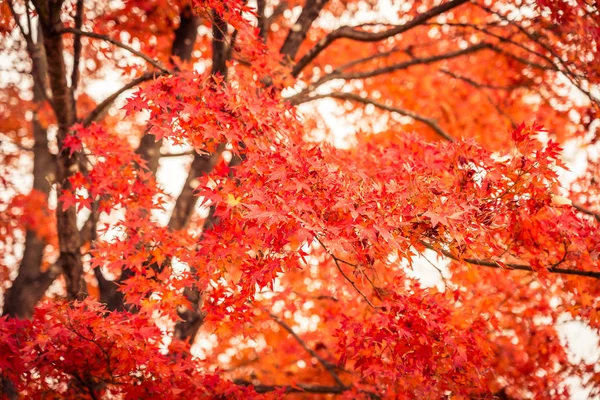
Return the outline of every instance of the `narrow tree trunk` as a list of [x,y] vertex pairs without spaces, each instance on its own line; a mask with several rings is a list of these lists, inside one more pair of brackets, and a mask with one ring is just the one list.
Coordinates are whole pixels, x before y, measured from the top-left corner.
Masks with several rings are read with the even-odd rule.
[[[23,256],[19,268],[17,278],[12,282],[12,286],[5,292],[3,314],[23,319],[31,317],[36,303],[40,300],[49,286],[59,273],[60,269],[56,267],[44,272],[41,271],[44,250],[46,245],[45,241],[33,231],[27,230],[25,240]],[[38,119],[37,109],[45,103],[45,90],[46,64],[44,48],[42,43],[43,37],[41,29],[38,29],[38,42],[28,41],[27,46],[28,51],[32,58],[32,75],[34,83],[33,90],[35,107],[33,111],[32,130],[34,141],[33,152],[33,191],[47,198],[55,175],[55,158],[50,152],[48,146],[47,130]]]

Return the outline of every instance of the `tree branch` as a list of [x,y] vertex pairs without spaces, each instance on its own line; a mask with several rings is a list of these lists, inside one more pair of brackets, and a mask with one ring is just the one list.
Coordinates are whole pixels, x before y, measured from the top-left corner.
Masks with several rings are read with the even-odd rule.
[[576,203],[573,202],[572,204],[574,208],[576,208],[578,211],[588,215],[593,216],[596,220],[600,222],[600,213],[593,211],[587,208],[580,204]]
[[214,10],[212,12],[212,33],[213,37],[212,42],[212,76],[219,75],[225,80],[227,76],[227,44],[226,37],[228,26],[227,22],[223,20],[221,16]]
[[73,28],[63,27],[56,32],[60,34],[70,33],[95,39],[103,40],[123,49],[128,51],[137,56],[143,59],[150,64],[165,74],[172,74],[173,72],[164,66],[158,61],[151,58],[145,54],[141,52],[136,50],[129,46],[106,35],[99,34],[92,32],[86,32],[79,29]]
[[302,10],[301,14],[291,28],[285,41],[280,49],[280,53],[292,60],[294,59],[312,24],[328,1],[329,0],[307,0],[305,5]]
[[329,74],[320,79],[316,84],[311,85],[313,89],[328,81],[335,79],[342,79],[347,80],[368,78],[400,70],[406,69],[412,66],[419,65],[425,65],[434,63],[440,61],[455,58],[482,50],[491,47],[488,43],[480,43],[463,49],[450,52],[422,58],[417,57],[407,61],[367,71],[359,71],[344,73],[339,72]]
[[[197,199],[195,192],[197,178],[212,171],[221,154],[225,149],[226,143],[221,143],[213,154],[195,154],[192,164],[182,191],[178,197],[167,227],[173,230],[180,230],[186,227],[193,212]],[[187,339],[191,344],[195,339],[196,334],[204,320],[204,314],[200,311],[202,299],[202,291],[195,287],[188,287],[184,290],[184,294],[192,306],[191,310],[187,308],[178,313],[182,320],[175,325],[174,337],[183,340]],[[230,54],[228,50],[226,37],[228,28],[227,22],[213,9],[211,13],[212,19],[212,48],[213,52],[212,57],[213,62],[211,72],[212,77],[220,76],[223,83],[227,78],[227,62]],[[203,232],[212,226],[212,216],[215,207],[211,207],[209,214],[204,223]]]
[[243,386],[252,386],[257,393],[266,393],[283,389],[287,393],[302,393],[325,394],[340,394],[351,389],[351,387],[345,386],[328,386],[320,385],[298,384],[293,386],[285,385],[265,385],[261,384],[255,385],[248,381],[242,380],[235,380],[234,383]]
[[414,112],[400,108],[387,105],[370,98],[364,97],[353,93],[341,92],[334,92],[326,94],[317,95],[303,99],[298,99],[291,102],[295,105],[310,101],[326,98],[335,98],[343,100],[354,101],[366,104],[370,104],[378,108],[412,118],[427,125],[432,129],[440,136],[445,139],[452,142],[456,140],[451,135],[446,132],[432,119],[423,116]]
[[[53,100],[52,104],[58,127],[57,136],[57,142],[59,149],[56,165],[56,180],[58,184],[57,191],[70,188],[69,177],[75,173],[77,166],[77,160],[66,151],[62,151],[64,141],[70,129],[76,120],[71,89],[68,84],[63,41],[61,36],[56,34],[64,27],[61,18],[61,1],[49,2],[39,0],[34,0],[34,4],[39,16],[38,20],[42,27],[44,41],[43,41],[47,59],[48,74]],[[67,296],[70,300],[84,298],[87,294],[87,287],[84,279],[83,264],[81,255],[79,231],[77,227],[77,217],[75,208],[71,207],[63,210],[60,200],[56,208],[57,228],[59,248],[59,258],[58,263],[62,269],[66,282]]]
[[518,84],[507,86],[502,86],[489,84],[478,82],[472,79],[455,73],[447,69],[443,68],[438,71],[449,76],[455,79],[463,81],[474,87],[481,89],[488,89],[497,90],[510,91],[525,87],[525,84]]
[[120,95],[126,91],[131,89],[140,84],[147,81],[155,79],[166,74],[167,73],[155,71],[146,73],[135,79],[126,84],[122,87],[109,96],[94,108],[86,118],[81,122],[85,125],[88,125],[98,120],[108,109]]
[[180,25],[175,31],[175,37],[172,44],[171,53],[172,57],[177,57],[183,61],[190,61],[194,45],[196,41],[199,22],[199,18],[193,13],[192,7],[188,4],[182,8],[180,15]]
[[266,18],[265,26],[267,31],[275,19],[282,15],[289,5],[287,1],[281,1],[275,8],[270,16]]
[[415,27],[420,25],[430,19],[463,4],[470,0],[454,0],[437,6],[417,16],[410,21],[406,23],[381,32],[373,33],[356,29],[359,27],[345,26],[341,27],[330,33],[318,42],[318,44],[306,53],[298,62],[292,70],[291,75],[297,77],[304,68],[324,50],[335,41],[342,38],[346,38],[363,42],[373,42],[383,40],[401,33],[403,33]]
[[7,3],[14,20],[18,27],[26,42],[27,51],[32,61],[32,69],[31,74],[34,81],[34,97],[36,97],[37,101],[45,100],[52,104],[46,92],[46,83],[45,79],[47,70],[46,66],[45,53],[43,42],[43,35],[41,26],[38,22],[38,32],[37,43],[33,42],[31,20],[29,13],[29,3],[26,1],[26,15],[28,24],[29,32],[25,31],[13,7],[12,1],[8,1]]
[[376,310],[380,308],[373,305],[366,295],[358,288],[356,284],[351,278],[347,276],[343,270],[340,265],[340,259],[331,252],[317,236],[315,236],[315,240],[322,246],[326,253],[330,255],[334,261],[335,265],[346,281],[348,281],[353,287],[363,298],[370,307]]
[[191,150],[189,151],[182,152],[176,153],[162,153],[160,154],[160,158],[170,158],[186,156],[190,156],[198,154],[196,152],[196,151]]
[[[437,252],[453,260],[470,264],[498,269],[517,270],[534,272],[538,271],[527,265],[512,263],[506,263],[490,260],[485,260],[470,258],[461,258],[452,254],[451,252],[445,250],[439,249],[428,243],[423,241],[418,241],[424,246],[429,249]],[[557,268],[558,263],[546,269],[547,271],[552,273],[569,275],[589,277],[597,279],[600,279],[600,271],[572,270],[574,269]]]
[[257,23],[259,30],[259,37],[261,38],[262,42],[266,44],[268,31],[267,20],[265,14],[266,0],[257,0]]
[[[171,49],[171,57],[177,57],[182,61],[190,61],[197,36],[197,27],[199,23],[198,17],[186,6],[180,11],[180,25],[175,31],[175,35]],[[101,301],[106,302],[109,310],[127,309],[128,305],[124,304],[124,294],[118,291],[119,284],[134,275],[131,270],[124,270],[116,282],[106,280],[100,269],[94,270],[99,285]],[[136,152],[143,160],[147,162],[148,170],[156,174],[159,164],[159,151],[162,144],[162,140],[157,141],[154,135],[146,133],[141,139]],[[145,74],[131,82],[104,100],[87,118],[85,122],[89,123],[101,115],[121,93],[146,80],[150,80],[166,74],[161,71],[153,71]],[[90,218],[86,224],[93,223],[93,218]],[[94,233],[96,228],[92,228]]]
[[[79,62],[80,62],[82,46],[81,41],[81,34],[74,34],[74,41],[73,68],[71,76],[71,86],[73,94],[76,90],[78,86],[79,76]],[[80,30],[82,26],[83,22],[83,15],[84,7],[83,0],[77,0],[76,8],[75,23],[75,29]]]
[[[569,81],[583,93],[593,102],[600,105],[600,100],[593,95],[590,91],[582,87],[576,74],[571,70],[569,60],[565,61],[549,44],[543,42],[540,37],[542,37],[538,31],[531,33],[529,31],[514,20],[512,20],[498,12],[482,4],[474,3],[477,6],[489,13],[497,16],[502,20],[515,27],[528,38],[542,47],[547,51],[563,66],[564,70],[563,72]],[[560,72],[560,68],[550,60],[550,61],[556,68]]]
[[303,348],[323,366],[332,377],[339,387],[346,387],[346,386],[335,371],[332,365],[321,357],[313,350],[295,333],[291,327],[281,320],[275,315],[269,312],[270,317],[280,326],[290,334]]
[[[19,16],[14,9],[13,3],[12,0],[7,0],[7,4],[12,15],[14,21],[22,35],[26,41],[28,45],[33,44],[33,39],[31,33],[31,31],[27,32],[25,30],[22,24],[21,24]],[[28,12],[28,10],[25,11]]]

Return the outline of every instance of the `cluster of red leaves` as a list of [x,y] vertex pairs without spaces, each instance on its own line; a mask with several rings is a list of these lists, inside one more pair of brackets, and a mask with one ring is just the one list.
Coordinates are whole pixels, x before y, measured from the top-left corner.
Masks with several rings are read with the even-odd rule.
[[[108,134],[100,125],[93,124],[87,128],[77,124],[64,141],[62,150],[71,153],[81,152],[79,156],[83,158],[83,166],[90,165],[92,160],[85,159],[88,155],[93,158],[93,169],[75,172],[69,179],[69,190],[64,190],[60,197],[64,209],[76,205],[78,211],[82,206],[91,210],[91,204],[93,200],[99,201],[98,211],[107,213],[116,208],[139,208],[149,210],[157,207],[161,192],[158,188],[154,178],[145,168],[145,162],[136,154],[132,150],[131,146],[126,140],[115,135]],[[85,194],[77,191],[85,191]]]
[[56,244],[56,234],[55,219],[54,215],[48,207],[47,200],[47,196],[36,191],[32,191],[27,195],[19,195],[12,197],[6,207],[10,212],[2,215],[5,219],[0,224],[1,238],[4,243],[6,237],[14,236],[14,230],[28,230],[34,232],[38,237],[51,244]]
[[374,381],[379,392],[397,398],[440,398],[446,393],[468,396],[484,392],[489,352],[485,338],[486,322],[478,317],[472,321],[452,319],[453,308],[442,293],[430,293],[417,288],[407,294],[392,293],[381,306],[381,311],[360,322],[348,316],[342,316],[340,327],[335,334],[338,339],[338,350],[340,354],[340,364],[360,371],[362,378]]
[[[272,288],[276,278],[306,266],[308,253],[301,247],[317,239],[322,246],[315,253],[334,258],[320,263],[320,268],[338,268],[341,261],[353,271],[352,275],[370,282],[363,290],[384,300],[368,318],[333,317],[341,326],[342,349],[355,353],[354,367],[367,383],[371,377],[397,395],[417,390],[427,393],[476,391],[482,379],[495,379],[486,374],[485,363],[489,349],[482,345],[485,322],[475,318],[471,327],[453,328],[438,296],[433,306],[424,296],[384,296],[380,293],[401,293],[404,279],[375,283],[382,269],[391,268],[403,275],[389,259],[391,254],[410,261],[414,248],[422,249],[424,244],[464,257],[493,259],[501,267],[517,258],[540,272],[558,265],[578,269],[596,269],[594,250],[598,245],[594,224],[555,199],[558,194],[557,168],[561,167],[560,149],[555,142],[541,143],[536,138],[542,127],[520,125],[512,134],[513,148],[505,154],[492,154],[473,142],[423,144],[417,136],[405,135],[384,147],[366,142],[360,155],[303,142],[294,112],[278,103],[269,90],[240,93],[235,85],[201,86],[203,81],[192,75],[165,79],[148,90],[161,86],[161,93],[178,93],[139,106],[153,111],[150,122],[155,132],[180,140],[187,138],[201,151],[213,150],[224,141],[234,144],[232,150],[245,158],[232,177],[225,170],[202,177],[197,190],[206,203],[215,204],[219,225],[204,234],[193,264],[203,266],[198,272],[199,286],[206,288],[204,308],[210,321],[243,325],[257,318],[251,311],[262,302],[256,295],[257,289]],[[388,383],[398,381],[399,363],[415,362],[410,371],[414,378],[392,389]],[[202,95],[203,108],[183,111],[192,97]],[[436,348],[441,332],[435,329],[436,318],[445,330],[443,341],[451,350]],[[416,330],[403,342],[398,340],[398,334],[409,326]],[[422,348],[414,358],[401,358],[409,347]],[[366,306],[367,298],[355,294],[348,302]],[[470,358],[469,371],[462,370],[465,353]],[[550,371],[558,360],[550,358],[544,365]],[[357,288],[350,277],[345,282],[351,292]],[[533,341],[549,336],[533,334]],[[139,93],[136,101],[144,101],[144,93]],[[177,119],[171,111],[182,110]],[[345,260],[338,260],[336,254],[344,254]],[[550,354],[563,351],[557,347]]]
[[78,302],[69,304],[54,301],[41,304],[36,310],[32,320],[2,319],[0,326],[0,335],[3,339],[0,345],[1,354],[0,367],[4,375],[14,383],[18,392],[30,398],[43,398],[48,396],[66,398],[86,398],[90,396],[121,397],[127,399],[147,398],[170,399],[178,397],[185,393],[194,393],[194,398],[253,398],[253,391],[234,385],[205,370],[191,357],[168,353],[163,342],[163,334],[156,325],[140,315],[123,312],[108,312],[104,307],[93,301]]

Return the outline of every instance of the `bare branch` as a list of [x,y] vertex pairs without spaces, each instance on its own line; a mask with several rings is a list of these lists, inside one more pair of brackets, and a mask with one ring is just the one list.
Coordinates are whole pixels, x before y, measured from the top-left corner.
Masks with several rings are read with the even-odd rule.
[[[197,26],[199,22],[198,17],[193,13],[189,7],[184,7],[180,13],[180,25],[175,31],[175,36],[171,49],[171,57],[177,57],[182,61],[188,61],[191,59],[193,48],[197,38]],[[99,269],[94,271],[100,288],[101,301],[106,302],[109,310],[127,309],[132,307],[124,302],[124,297],[122,293],[117,290],[120,283],[130,278],[134,273],[126,268],[116,282],[106,280]],[[141,139],[136,152],[147,164],[148,170],[155,174],[158,170],[159,150],[162,144],[162,139],[157,141],[155,136],[147,132]],[[153,73],[148,73],[138,78],[116,92],[104,101],[93,113],[99,117],[121,93],[140,83],[144,80],[149,80],[166,74],[160,71],[156,71]],[[86,228],[90,223],[93,224],[93,217],[86,222]],[[90,115],[88,122],[90,122],[94,117]]]
[[[419,242],[427,248],[435,251],[453,260],[470,264],[500,269],[515,270],[537,272],[531,266],[522,264],[510,263],[503,263],[491,260],[485,260],[470,258],[461,258],[452,254],[451,252],[437,248],[427,242],[421,241]],[[569,275],[591,277],[591,278],[600,279],[600,271],[592,271],[558,268],[557,265],[561,262],[559,262],[546,269],[547,271],[552,273]]]
[[182,8],[180,15],[180,25],[175,31],[175,37],[172,44],[171,53],[172,57],[179,57],[180,60],[185,61],[190,61],[197,35],[197,31],[200,20],[193,12],[192,7],[188,4]]
[[496,110],[499,114],[503,116],[508,120],[511,125],[512,129],[516,129],[517,128],[517,124],[515,120],[504,110],[503,110],[497,102],[493,100],[490,94],[488,93],[484,93],[488,101]]
[[488,89],[497,90],[510,91],[525,87],[528,85],[522,84],[517,84],[508,86],[504,86],[488,84],[478,82],[472,79],[455,73],[447,69],[443,68],[438,71],[449,76],[455,79],[464,81],[474,87],[481,89]]
[[445,139],[452,142],[456,140],[451,135],[446,132],[432,119],[423,116],[412,111],[387,105],[370,98],[364,97],[353,93],[341,92],[333,92],[328,94],[318,95],[302,99],[294,99],[291,104],[299,104],[324,98],[335,98],[343,100],[354,101],[366,104],[370,104],[378,108],[412,118],[427,125],[432,129],[440,136]]
[[244,386],[252,386],[257,393],[266,393],[278,390],[284,389],[286,393],[303,393],[326,394],[339,394],[351,389],[351,387],[343,386],[336,386],[312,385],[306,384],[297,384],[293,387],[284,385],[265,385],[261,384],[255,385],[251,382],[243,380],[235,380],[234,383]]
[[141,58],[165,74],[171,74],[174,73],[164,66],[158,61],[151,58],[145,54],[141,52],[136,50],[129,46],[106,35],[99,34],[92,32],[86,32],[79,29],[73,28],[64,27],[60,29],[56,32],[60,34],[69,33],[76,34],[82,36],[89,37],[95,39],[103,40],[123,49],[124,49]]
[[401,51],[395,48],[385,52],[379,52],[366,57],[354,60],[340,66],[333,70],[331,74],[338,74],[342,71],[353,67],[357,65],[371,61],[380,58],[384,58],[397,53]]
[[29,3],[26,1],[26,15],[28,27],[28,32],[25,31],[13,7],[12,1],[7,1],[8,5],[14,20],[18,27],[26,42],[27,50],[32,62],[32,69],[31,74],[34,81],[34,97],[36,101],[47,100],[51,105],[52,103],[46,92],[45,77],[46,77],[45,56],[45,52],[43,44],[43,35],[40,24],[38,22],[38,34],[37,43],[33,42],[31,18],[29,14]]
[[592,216],[598,221],[600,222],[600,213],[593,211],[587,208],[580,204],[576,203],[572,203],[573,207],[575,208],[579,211],[585,214]]
[[301,45],[306,37],[308,31],[314,20],[316,19],[328,0],[307,0],[298,19],[292,26],[285,41],[280,49],[280,53],[292,60],[294,59]]
[[[62,271],[61,266],[56,264],[51,266],[44,272],[39,272],[39,267],[41,263],[42,254],[45,243],[40,240],[34,242],[30,239],[26,241],[24,257],[20,265],[19,274],[5,294],[4,301],[4,306],[2,315],[7,315],[23,319],[32,317],[35,306],[41,299],[54,280],[59,277]],[[32,267],[38,271],[32,276],[27,272],[31,272]],[[33,231],[26,234],[37,235]],[[41,247],[35,247],[39,244]]]
[[338,67],[330,73],[322,77],[315,82],[310,84],[306,89],[287,99],[294,104],[296,98],[302,99],[306,98],[308,94],[320,86],[329,81],[336,79],[342,79],[347,80],[368,78],[396,71],[406,69],[412,66],[429,64],[479,51],[488,47],[488,43],[481,43],[476,45],[455,51],[422,58],[414,57],[408,61],[402,62],[371,70],[342,73],[343,70],[361,63],[367,62],[373,59],[390,55],[398,51],[392,50],[387,52],[369,56],[365,58],[355,60]]
[[406,69],[412,66],[419,65],[425,65],[470,54],[490,47],[490,45],[486,43],[480,43],[463,49],[450,52],[422,58],[416,57],[408,61],[402,62],[371,70],[365,71],[359,71],[344,73],[332,73],[323,77],[316,84],[310,85],[316,87],[328,81],[335,79],[342,79],[347,80],[368,78],[400,70]]
[[264,44],[267,40],[267,34],[268,34],[267,30],[268,28],[267,23],[267,19],[265,15],[266,0],[257,0],[257,20],[259,31],[259,36]]
[[289,5],[287,1],[281,1],[275,8],[270,16],[266,18],[265,26],[267,31],[275,19],[282,15]]
[[332,365],[321,357],[313,350],[295,333],[291,327],[281,320],[275,315],[269,312],[270,317],[280,326],[290,334],[303,348],[323,366],[332,377],[335,381],[339,387],[346,387],[346,386],[335,371]]
[[[78,86],[79,76],[79,62],[80,62],[82,46],[81,41],[81,34],[74,34],[74,45],[73,64],[73,68],[71,76],[71,86],[73,95]],[[84,7],[83,0],[77,0],[76,8],[75,23],[75,29],[80,30],[82,26],[83,22],[83,15]]]
[[527,59],[516,55],[506,50],[494,45],[488,45],[489,49],[499,54],[502,54],[509,58],[511,58],[516,61],[524,65],[526,65],[532,68],[544,71],[557,71],[551,66],[543,65]]
[[84,125],[88,125],[97,120],[102,116],[120,95],[126,91],[131,89],[140,84],[166,74],[167,73],[155,71],[156,72],[152,72],[146,73],[139,77],[133,80],[122,87],[109,96],[99,104],[90,113],[82,122]]
[[227,49],[227,42],[226,37],[228,24],[214,9],[212,12],[212,33],[213,37],[212,42],[212,75],[219,75],[225,80],[227,76],[227,64],[226,66],[228,52]]
[[220,154],[225,148],[221,145],[222,149],[214,154],[196,154],[193,161],[182,191],[178,197],[171,217],[168,224],[170,229],[177,230],[183,229],[187,224],[196,203],[197,198],[194,194],[195,187],[194,183],[198,177],[211,172]]
[[19,16],[14,9],[14,8],[12,0],[7,0],[7,4],[15,22],[22,35],[25,39],[28,45],[28,46],[33,44],[33,39],[31,33],[31,31],[27,32],[25,30],[22,24],[21,24]]
[[348,26],[341,27],[330,33],[318,42],[318,44],[310,50],[300,59],[291,72],[292,76],[297,77],[304,68],[324,50],[335,41],[342,38],[346,38],[363,42],[373,42],[382,40],[410,30],[411,29],[422,24],[428,20],[467,2],[469,0],[454,0],[437,6],[417,16],[410,21],[406,23],[381,32],[373,33],[361,30],[357,30],[358,27]]
[[[70,129],[76,120],[73,104],[73,98],[71,89],[68,84],[63,42],[63,38],[55,33],[63,28],[63,24],[60,18],[61,1],[50,2],[35,0],[34,4],[39,16],[38,21],[41,25],[44,37],[43,42],[47,59],[48,75],[53,100],[52,104],[58,127],[57,136],[57,146],[61,149]],[[75,207],[64,210],[60,201],[56,208],[56,214],[59,251],[59,258],[58,263],[62,269],[66,281],[67,295],[70,300],[84,298],[87,294],[87,287],[85,282],[81,252],[81,247]],[[66,151],[60,151],[57,156],[56,169],[56,181],[58,185],[58,191],[70,188],[70,183],[68,179],[75,171],[73,167],[77,165],[77,160]]]
[[[483,84],[472,80],[472,79],[457,75],[450,71],[445,69],[440,69],[440,73],[441,72],[450,76],[456,79],[461,80],[476,88],[480,89],[484,89],[505,90],[510,91],[515,89],[519,87],[524,87],[525,85],[500,86]],[[516,129],[517,125],[516,121],[494,101],[489,93],[484,91],[484,94],[491,105],[495,108],[498,113],[506,118],[510,123],[512,128]]]

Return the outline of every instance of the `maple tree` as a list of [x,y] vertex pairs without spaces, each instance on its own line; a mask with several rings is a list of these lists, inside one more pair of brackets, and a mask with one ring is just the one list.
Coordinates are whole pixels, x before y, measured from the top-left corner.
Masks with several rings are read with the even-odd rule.
[[[566,317],[599,331],[600,174],[598,161],[597,86],[600,82],[600,5],[587,1],[400,1],[382,5],[375,1],[310,0],[268,1],[217,0],[43,1],[7,0],[1,4],[0,41],[10,69],[1,72],[0,277],[4,294],[0,334],[0,390],[5,398],[274,398],[287,397],[508,399],[569,398],[567,378],[575,376],[595,395],[600,391],[600,371],[592,364],[572,361],[556,327]],[[558,180],[565,167],[562,145],[578,142],[588,169],[566,188]],[[187,160],[183,187],[178,194],[167,193],[159,181],[167,159]],[[441,285],[428,288],[410,273],[414,264],[435,253]],[[107,82],[116,71],[123,86],[98,101],[98,82]],[[352,125],[355,134],[339,145],[338,124]]]

